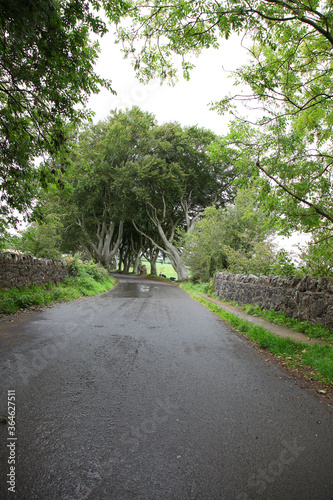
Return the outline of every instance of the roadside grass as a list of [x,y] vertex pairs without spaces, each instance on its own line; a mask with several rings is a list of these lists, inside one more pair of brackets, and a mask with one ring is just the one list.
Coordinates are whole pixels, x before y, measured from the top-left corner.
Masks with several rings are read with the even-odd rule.
[[237,330],[253,341],[259,348],[267,350],[281,360],[287,365],[302,371],[306,377],[310,378],[333,385],[333,345],[310,345],[295,341],[292,339],[277,336],[260,326],[248,322],[235,315],[223,310],[218,306],[199,296],[197,292],[191,293],[185,283],[181,288],[189,292],[192,298],[198,301],[231,325]]
[[273,310],[265,310],[260,307],[261,306],[249,304],[244,306],[239,306],[248,314],[259,317],[263,318],[273,323],[281,325],[291,329],[295,331],[303,333],[309,337],[316,338],[328,341],[333,343],[333,333],[329,330],[323,326],[319,324],[315,325],[311,325],[305,321],[301,321],[286,316],[284,313],[276,312]]
[[69,268],[69,276],[64,280],[58,283],[48,283],[41,285],[32,285],[28,287],[14,288],[7,290],[0,291],[0,315],[7,315],[12,314],[21,309],[46,306],[56,302],[73,300],[85,296],[92,296],[107,291],[115,285],[116,279],[110,275],[104,268],[92,262],[84,263],[74,259]]
[[168,277],[162,277],[158,275],[150,274],[146,275],[145,276],[145,277],[150,278],[161,281],[168,282],[173,281]]
[[[288,317],[284,313],[271,310],[266,310],[257,305],[248,304],[246,305],[240,305],[234,301],[230,301],[228,302],[222,299],[221,302],[225,302],[237,307],[240,307],[245,313],[256,317],[260,317],[266,320],[304,334],[310,338],[320,339],[328,342],[333,343],[333,332],[332,332],[321,324],[314,325],[310,324],[306,321],[301,321]],[[200,283],[194,284],[190,282],[179,285],[185,290],[190,293],[204,293],[210,296],[215,297],[212,283]]]
[[190,281],[180,283],[180,287],[189,293],[200,293],[215,297],[213,290],[212,283],[205,283],[201,282],[197,283],[194,283]]

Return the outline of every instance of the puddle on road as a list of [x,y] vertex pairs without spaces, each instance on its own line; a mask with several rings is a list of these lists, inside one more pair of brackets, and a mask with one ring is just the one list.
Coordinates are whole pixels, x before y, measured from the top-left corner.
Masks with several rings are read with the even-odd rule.
[[126,282],[124,283],[120,283],[113,291],[113,296],[121,298],[147,298],[152,296],[152,290],[153,286],[149,284],[138,283],[130,282]]

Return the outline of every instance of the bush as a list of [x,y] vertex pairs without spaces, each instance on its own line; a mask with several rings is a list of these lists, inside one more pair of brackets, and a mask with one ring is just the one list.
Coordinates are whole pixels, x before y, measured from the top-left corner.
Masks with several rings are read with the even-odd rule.
[[48,283],[40,286],[32,285],[30,287],[18,288],[14,288],[0,292],[0,314],[11,314],[20,309],[28,308],[34,306],[41,306],[62,300],[70,300],[87,295],[93,295],[106,291],[114,286],[116,280],[103,268],[99,265],[92,262],[83,263],[78,256],[70,258],[69,276],[59,284]]

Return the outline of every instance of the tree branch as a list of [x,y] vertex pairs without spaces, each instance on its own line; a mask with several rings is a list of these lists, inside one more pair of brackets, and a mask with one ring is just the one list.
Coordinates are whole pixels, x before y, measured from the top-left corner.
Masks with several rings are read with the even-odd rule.
[[304,199],[299,196],[295,193],[294,193],[288,188],[283,184],[280,182],[260,165],[259,158],[256,163],[256,165],[259,169],[261,171],[268,177],[276,184],[293,198],[302,203],[303,203],[314,210],[315,212],[331,222],[333,222],[333,217],[324,211],[319,207],[311,202]]

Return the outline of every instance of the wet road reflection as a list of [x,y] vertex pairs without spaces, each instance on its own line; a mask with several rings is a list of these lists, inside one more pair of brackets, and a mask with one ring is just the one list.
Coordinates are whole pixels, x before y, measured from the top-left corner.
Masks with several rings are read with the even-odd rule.
[[152,296],[152,289],[154,286],[154,284],[150,285],[151,284],[136,282],[127,281],[119,283],[117,286],[112,292],[113,297],[122,298],[147,298]]

